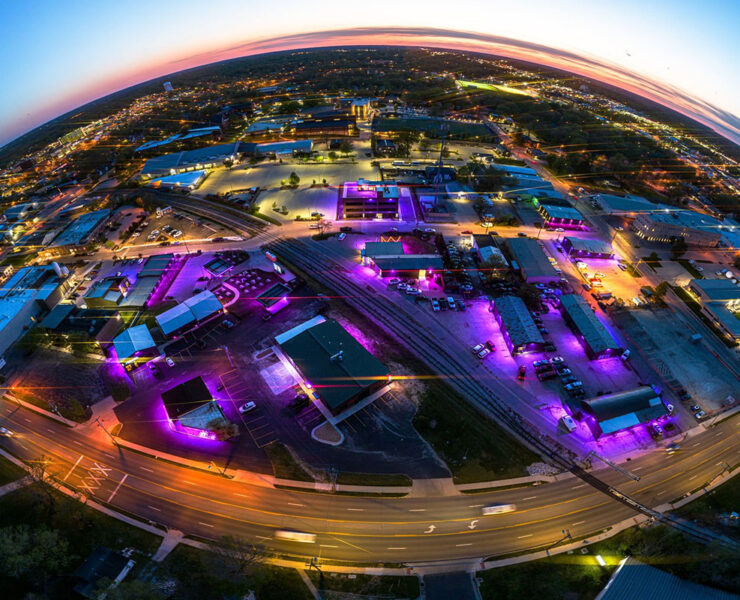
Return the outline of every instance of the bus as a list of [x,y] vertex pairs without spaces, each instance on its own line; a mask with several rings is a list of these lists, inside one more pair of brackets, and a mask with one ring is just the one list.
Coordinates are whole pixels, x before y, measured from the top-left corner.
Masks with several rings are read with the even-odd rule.
[[316,535],[311,533],[302,532],[291,530],[277,530],[274,535],[276,539],[299,542],[300,543],[308,543],[313,544],[316,540]]
[[512,512],[516,510],[516,505],[512,504],[499,504],[493,505],[486,506],[482,508],[482,515],[492,515],[505,513]]

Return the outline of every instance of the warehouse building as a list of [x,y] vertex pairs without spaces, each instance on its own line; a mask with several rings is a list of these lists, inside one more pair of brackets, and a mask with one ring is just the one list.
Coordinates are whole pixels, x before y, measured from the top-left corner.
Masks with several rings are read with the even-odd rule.
[[545,198],[534,199],[535,205],[543,218],[545,226],[551,228],[582,229],[584,225],[584,219],[580,212],[571,205],[567,200],[549,197]]
[[659,395],[651,386],[642,386],[634,389],[600,396],[578,401],[571,401],[566,407],[575,417],[580,419],[585,418],[588,425],[596,439],[600,437],[642,425],[658,422],[667,416],[668,412]]
[[84,303],[87,308],[96,309],[104,309],[102,308],[115,309],[119,305],[126,296],[131,285],[129,279],[125,276],[111,276],[95,282],[84,296]]
[[320,136],[343,137],[355,135],[357,131],[356,122],[356,117],[349,115],[338,115],[305,119],[293,122],[289,126],[289,130],[292,134],[300,136]]
[[694,295],[701,307],[701,311],[730,341],[740,341],[740,320],[737,315],[740,314],[740,288],[729,279],[725,278],[718,279],[695,279],[690,281],[688,285],[689,292]]
[[53,240],[45,252],[49,255],[56,256],[67,254],[72,254],[84,250],[87,245],[92,241],[94,241],[97,235],[102,229],[109,217],[110,211],[105,209],[95,211],[86,213],[80,216],[71,223],[58,235]]
[[141,178],[148,179],[178,174],[188,171],[196,171],[223,165],[225,160],[236,161],[240,152],[240,142],[213,145],[193,150],[159,156],[147,160],[140,174]]
[[722,239],[722,221],[708,215],[701,214],[690,210],[673,209],[637,214],[631,226],[638,236],[650,242],[672,243],[679,238],[683,238],[687,245],[699,247],[717,247]]
[[121,319],[119,313],[114,310],[80,308],[72,304],[57,304],[41,322],[39,327],[47,330],[50,336],[58,338],[71,336],[84,340],[96,341],[99,346],[108,345],[121,325]]
[[173,431],[206,439],[217,440],[217,434],[209,428],[213,423],[226,420],[223,412],[217,401],[213,398],[210,391],[201,377],[195,377],[180,384],[162,393],[161,397],[166,411],[169,426]]
[[623,350],[592,310],[588,303],[582,296],[575,294],[560,295],[559,309],[564,319],[573,331],[582,345],[587,355],[592,360],[619,355]]
[[118,362],[129,368],[142,364],[159,355],[159,351],[146,325],[142,324],[125,330],[113,339],[113,348]]
[[542,352],[545,342],[529,311],[521,298],[514,296],[502,296],[494,300],[493,313],[499,326],[508,348],[513,355],[535,352]]
[[388,182],[377,182],[360,179],[355,182],[345,182],[341,189],[340,196],[340,213],[345,220],[359,219],[363,220],[370,219],[388,219],[397,220],[399,216],[399,188],[397,184]]
[[545,283],[559,280],[559,276],[552,264],[544,253],[537,240],[529,238],[511,238],[506,241],[512,260],[512,267],[519,271],[523,279],[528,283]]
[[437,254],[406,254],[402,242],[366,242],[365,246],[361,253],[363,264],[374,269],[380,277],[403,277],[415,279],[431,278],[436,274],[442,272],[444,267],[442,258]]
[[223,306],[216,296],[210,290],[204,290],[171,308],[154,318],[165,336],[172,336],[193,328],[214,316],[223,312]]
[[377,359],[335,320],[325,320],[319,317],[277,336],[276,340],[295,368],[303,378],[305,387],[313,390],[315,397],[320,400],[332,414],[336,415],[387,385],[390,377],[388,368]]
[[152,255],[144,262],[142,270],[136,276],[135,282],[131,285],[125,298],[121,301],[120,306],[130,308],[142,308],[148,306],[153,300],[158,295],[169,286],[183,264],[182,260],[175,260],[173,254]]
[[570,257],[585,258],[591,258],[610,259],[614,257],[614,251],[609,243],[596,239],[586,239],[574,237],[564,237],[562,244],[563,249]]

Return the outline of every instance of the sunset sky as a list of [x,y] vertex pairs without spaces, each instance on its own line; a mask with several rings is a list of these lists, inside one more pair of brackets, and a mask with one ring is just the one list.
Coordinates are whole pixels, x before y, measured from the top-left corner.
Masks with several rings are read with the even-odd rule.
[[207,3],[184,0],[101,2],[79,0],[22,2],[11,0],[4,2],[0,22],[0,53],[3,87],[0,97],[0,145],[54,117],[95,98],[142,81],[201,64],[269,50],[348,44],[391,44],[436,46],[476,50],[523,58],[593,76],[642,93],[697,118],[740,144],[740,42],[736,31],[740,18],[740,3],[736,0],[710,0],[700,3],[684,0],[631,0],[594,2],[585,0],[502,2],[487,0],[459,0],[454,2],[379,0],[370,3],[281,1],[271,2],[213,0]]

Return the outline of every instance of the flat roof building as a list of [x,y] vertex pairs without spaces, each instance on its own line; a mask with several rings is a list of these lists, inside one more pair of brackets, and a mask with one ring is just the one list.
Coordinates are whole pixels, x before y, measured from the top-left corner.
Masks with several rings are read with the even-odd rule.
[[337,414],[382,388],[389,382],[389,370],[335,320],[324,320],[299,330],[294,335],[280,338],[280,346],[304,378],[306,386],[311,388],[333,415]]
[[147,160],[141,172],[141,176],[146,179],[159,176],[173,175],[187,171],[204,169],[222,165],[227,159],[235,162],[240,152],[240,142],[213,145],[197,149],[159,156]]
[[113,348],[120,363],[127,365],[134,365],[138,363],[146,362],[151,358],[159,354],[156,344],[153,339],[149,330],[146,325],[142,324],[125,330],[113,339]]
[[668,415],[668,411],[661,399],[659,394],[650,386],[642,386],[634,389],[595,397],[578,401],[575,406],[569,404],[569,408],[578,419],[584,417],[595,438],[638,426],[656,422]]
[[58,235],[53,240],[48,249],[49,252],[56,255],[63,254],[72,253],[84,247],[90,242],[94,240],[96,235],[100,231],[110,215],[110,210],[103,209],[83,214],[71,223]]
[[609,243],[596,239],[587,239],[567,236],[563,239],[562,246],[565,252],[571,257],[608,259],[614,257],[614,251]]
[[355,182],[345,182],[341,189],[340,196],[340,213],[345,220],[362,219],[388,219],[397,220],[399,216],[399,189],[397,183],[368,181],[360,179]]
[[436,254],[406,254],[402,242],[366,242],[362,255],[364,264],[373,268],[382,277],[406,277],[416,279],[423,278],[442,271],[444,267],[442,257]]
[[671,243],[678,238],[683,238],[687,245],[702,247],[718,247],[723,235],[721,228],[723,222],[713,217],[692,211],[673,208],[646,213],[637,214],[631,226],[638,236],[648,241],[654,242]]
[[538,211],[543,218],[546,227],[550,227],[574,229],[581,229],[584,224],[584,219],[580,212],[564,199],[548,198],[539,198],[534,201]]
[[207,319],[223,311],[223,306],[216,296],[209,290],[204,290],[155,317],[156,321],[165,336],[169,336],[192,328]]
[[545,341],[523,300],[516,296],[502,296],[495,299],[493,313],[500,328],[508,348],[513,355],[531,352],[541,352],[544,347]]
[[111,276],[95,282],[84,295],[84,302],[87,308],[116,308],[126,296],[130,286],[130,282],[126,276]]
[[694,279],[689,282],[688,289],[697,299],[701,306],[701,311],[730,341],[740,341],[740,299],[740,287],[727,278],[718,279]]
[[527,282],[547,282],[559,280],[558,274],[544,253],[537,240],[530,238],[517,238],[509,238],[506,243],[512,258],[516,263],[522,277]]
[[623,350],[604,325],[595,314],[588,303],[582,296],[575,294],[565,294],[560,297],[559,309],[566,322],[571,328],[582,345],[586,353],[591,360],[613,356],[620,354]]

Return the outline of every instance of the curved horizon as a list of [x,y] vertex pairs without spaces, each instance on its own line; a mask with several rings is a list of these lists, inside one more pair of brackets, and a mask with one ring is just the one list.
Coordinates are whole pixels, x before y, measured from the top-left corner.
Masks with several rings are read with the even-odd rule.
[[52,120],[92,102],[145,82],[174,75],[178,72],[229,60],[278,52],[337,47],[365,47],[378,46],[421,47],[473,52],[528,62],[541,66],[558,69],[607,84],[665,106],[708,127],[740,147],[740,117],[671,84],[651,78],[600,58],[523,40],[475,32],[426,27],[355,27],[350,28],[303,32],[245,41],[219,48],[203,49],[188,56],[170,57],[151,67],[133,69],[126,73],[97,82],[68,96],[30,112],[25,120],[18,121],[20,130],[12,131],[12,126],[0,124],[0,141],[4,146]]

